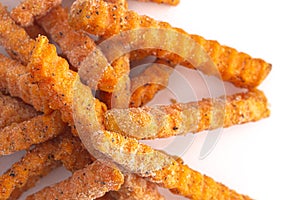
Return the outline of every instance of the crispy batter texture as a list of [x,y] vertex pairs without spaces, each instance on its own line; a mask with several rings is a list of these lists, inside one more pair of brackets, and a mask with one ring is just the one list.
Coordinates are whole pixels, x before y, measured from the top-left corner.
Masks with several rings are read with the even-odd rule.
[[[192,176],[203,177],[200,173],[192,170],[186,166],[181,173],[182,183],[175,183],[165,178],[166,174],[171,174],[179,169],[170,167],[177,163],[173,158],[161,152],[154,150],[150,147],[139,143],[136,139],[128,138],[116,133],[107,131],[89,133],[90,130],[93,130],[93,121],[89,121],[86,131],[86,136],[92,143],[94,149],[98,151],[97,158],[102,158],[105,154],[105,158],[109,158],[124,169],[134,172],[144,177],[153,177],[152,181],[160,182],[163,187],[171,188],[173,192],[196,199],[201,199],[201,193],[194,193],[188,192],[198,187],[203,185],[201,181],[197,182],[189,177]],[[57,56],[54,45],[49,44],[46,37],[41,36],[37,40],[30,64],[33,74],[41,89],[45,91],[45,95],[54,96],[58,98],[52,98],[50,103],[62,112],[69,111],[74,114],[70,107],[75,103],[73,97],[59,95],[62,89],[69,94],[72,90],[72,85],[64,83],[74,83],[76,78],[74,74],[69,70],[67,62]],[[218,183],[211,181],[212,183],[205,184],[209,189],[212,184],[212,189],[217,188],[221,189],[227,198],[230,191],[230,197],[239,196],[234,192],[222,186],[218,186]],[[84,108],[83,112],[91,113],[91,102],[96,101],[93,99],[85,99],[89,97],[85,96],[76,103],[85,103],[88,105],[82,105]],[[64,188],[68,189],[67,183],[72,182],[71,180],[57,184],[58,188]],[[102,114],[98,115],[99,124],[103,123]],[[161,176],[157,176],[163,166],[169,171],[163,170]],[[68,118],[68,124],[74,124],[73,118]],[[53,75],[47,71],[54,68],[55,70]],[[101,113],[104,111],[96,108],[96,112]],[[83,173],[79,172],[76,176],[81,177]],[[50,188],[52,194],[59,195]],[[39,59],[39,55],[43,57],[43,60]],[[182,176],[185,172],[188,176]],[[218,194],[222,192],[215,190]],[[81,121],[84,125],[86,121]]]
[[107,167],[106,165],[96,160],[93,164],[89,165],[85,168],[77,171],[68,179],[53,185],[54,186],[47,187],[40,191],[32,195],[27,198],[28,200],[37,199],[37,200],[44,199],[94,199],[103,196],[107,191],[114,190],[118,190],[123,182],[123,176],[119,170]]
[[[68,14],[67,10],[59,6],[50,11],[47,15],[37,20],[38,24],[43,27],[43,28],[60,47],[63,53],[68,59],[72,66],[77,70],[78,70],[83,60],[96,48],[96,44],[91,38],[81,31],[75,31],[68,23]],[[123,77],[129,73],[129,62],[128,57],[121,57],[114,62],[110,65],[105,67],[102,77],[99,77],[98,89],[108,92],[118,91],[122,88],[122,91],[127,80]]]
[[30,52],[32,51],[34,44],[34,40],[31,39],[28,35],[24,29],[17,25],[16,24],[11,18],[5,7],[0,3],[0,45],[4,46],[9,54],[10,54],[10,56],[20,61],[24,64],[27,64],[29,60],[30,56]]
[[9,199],[7,198],[16,199],[20,196],[22,192],[34,186],[37,181],[38,181],[40,177],[47,175],[51,170],[61,165],[61,163],[55,160],[53,155],[56,150],[57,152],[57,145],[54,140],[50,140],[45,143],[39,144],[33,149],[28,151],[25,155],[20,161],[15,163],[7,172],[0,177],[0,193],[1,199]]
[[180,0],[139,0],[137,1],[146,2],[153,2],[161,4],[167,4],[175,6],[179,4],[180,2]]
[[39,89],[37,85],[32,78],[31,74],[27,70],[25,66],[16,61],[9,58],[1,54],[0,55],[0,91],[7,93],[14,97],[18,97],[22,99],[26,103],[33,105],[36,110],[41,111],[45,113],[49,113],[52,112],[47,103],[47,99],[42,97],[40,93]]
[[164,66],[160,65],[166,62],[161,60],[157,60],[156,63],[151,64],[151,65],[140,74],[135,77],[134,76],[131,80],[131,92],[130,107],[139,107],[144,105],[153,99],[153,98],[157,92],[163,89],[167,86],[169,81],[169,77],[173,71],[171,67],[167,67],[171,64],[163,65]]
[[164,198],[165,197],[161,196],[157,190],[157,188],[156,184],[152,183],[133,174],[127,174],[129,175],[125,175],[124,183],[123,184],[119,190],[115,192],[113,191],[110,192],[111,196],[119,200],[141,200],[139,199],[148,200],[163,200]]
[[43,16],[49,11],[60,4],[62,0],[23,0],[20,4],[11,11],[11,16],[16,22],[22,26],[28,26],[33,25],[34,21],[34,18],[38,18]]
[[12,124],[13,123],[19,123],[25,121],[38,115],[39,113],[31,106],[25,103],[19,99],[9,96],[5,95],[0,92],[0,129],[1,129]]
[[61,117],[59,111],[55,111],[48,115],[40,115],[33,118],[27,121],[19,123],[14,123],[0,130],[0,140],[2,141],[0,144],[0,155],[7,155],[17,151],[22,150],[29,149],[31,145],[37,144],[48,140],[55,137],[60,134],[64,132],[66,124],[61,121]]
[[261,119],[269,116],[270,112],[268,108],[268,104],[267,99],[262,91],[255,89],[244,93],[240,93],[228,96],[225,103],[222,101],[224,97],[220,99],[204,99],[198,102],[182,103],[152,107],[145,106],[140,108],[120,109],[116,109],[108,110],[105,115],[105,126],[107,130],[129,135],[138,139],[150,139],[168,137],[181,134],[185,134],[191,132],[195,133],[200,131],[213,129],[223,127],[227,127],[240,124],[257,121]]
[[[229,81],[239,87],[252,88],[258,86],[267,76],[271,69],[271,65],[261,59],[253,58],[246,54],[229,47],[221,45],[216,41],[206,40],[202,37],[197,35],[190,35],[181,29],[173,28],[167,23],[163,22],[159,22],[147,16],[141,16],[134,12],[123,8],[115,4],[111,4],[103,1],[104,0],[78,0],[71,6],[69,22],[76,29],[82,29],[90,33],[113,34],[119,34],[121,31],[132,30],[139,28],[152,28],[167,29],[180,33],[179,36],[185,36],[190,37],[204,48],[205,52],[211,57],[211,59],[219,71],[222,79],[226,81]],[[154,49],[149,51],[149,53],[163,59],[172,61],[176,64],[179,63],[188,67],[194,67],[189,63],[177,55],[165,51],[160,49]],[[181,52],[188,52],[192,51],[187,49],[192,47],[191,46],[181,45],[176,38],[166,40],[162,40],[168,45],[178,49],[181,48]],[[204,71],[207,69],[204,65],[199,68]],[[137,51],[134,56],[138,56]],[[177,47],[173,45],[179,45]]]

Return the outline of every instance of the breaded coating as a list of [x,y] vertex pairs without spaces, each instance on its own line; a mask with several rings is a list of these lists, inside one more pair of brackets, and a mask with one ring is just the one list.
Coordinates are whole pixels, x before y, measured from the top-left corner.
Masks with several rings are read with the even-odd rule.
[[1,175],[0,180],[0,195],[1,199],[6,199],[10,198],[13,199],[17,199],[20,194],[30,188],[34,186],[37,181],[42,177],[46,175],[53,169],[61,165],[61,163],[55,160],[53,155],[56,150],[57,152],[57,145],[54,140],[50,140],[45,143],[38,144],[36,147],[28,151],[25,155],[20,161],[15,163],[5,174]]
[[20,99],[5,95],[0,92],[0,129],[1,129],[12,124],[13,123],[19,123],[27,120],[36,116],[41,113],[36,111],[33,107],[27,104],[26,104],[22,101]]
[[[171,167],[178,162],[174,158],[159,151],[154,150],[150,147],[140,143],[136,139],[128,138],[116,133],[98,129],[99,132],[91,132],[97,130],[97,126],[95,127],[96,120],[103,124],[103,110],[97,109],[97,102],[95,107],[96,117],[94,115],[92,103],[98,101],[88,96],[81,96],[85,94],[82,93],[75,102],[70,93],[74,92],[72,87],[76,80],[76,74],[70,71],[67,62],[63,59],[57,56],[55,47],[48,43],[47,37],[39,36],[37,40],[30,64],[34,78],[38,82],[40,89],[45,91],[45,96],[54,96],[57,98],[50,98],[51,104],[63,113],[69,111],[71,116],[75,115],[79,115],[80,123],[76,128],[83,132],[85,137],[81,137],[82,140],[88,139],[89,145],[94,149],[93,156],[100,159],[109,159],[127,171],[136,173],[141,176],[146,177],[152,177],[155,182],[160,182],[163,187],[167,188],[171,188],[173,192],[196,199],[200,199],[202,194],[189,192],[199,188],[203,184],[201,181],[197,182],[189,176],[203,177],[200,173],[192,170],[186,166],[179,176],[183,179],[182,183],[171,184],[172,182],[164,177],[168,174],[171,175],[179,169]],[[69,185],[75,177],[83,177],[82,173],[78,171],[78,175],[74,174],[73,178],[58,184],[55,193],[54,188],[47,189],[51,194],[59,195],[60,188],[71,189],[73,195],[75,193]],[[234,197],[239,195],[234,192],[222,186],[217,187],[218,183],[213,182],[204,185],[209,188],[212,185],[211,190],[215,191],[214,188],[218,188],[224,191],[224,197]],[[70,121],[64,121],[72,125],[74,124],[74,118],[63,118]],[[74,104],[81,105],[81,110],[75,106],[75,110],[71,109]],[[64,89],[64,96],[59,94]],[[55,75],[48,73],[50,69]],[[222,193],[217,190],[217,194]],[[82,91],[78,87],[77,90]],[[227,195],[230,191],[230,196]],[[208,192],[211,192],[208,188]],[[42,56],[43,60],[40,59]],[[47,192],[46,194],[51,195]]]
[[36,200],[45,199],[94,199],[103,196],[107,192],[113,190],[118,190],[125,179],[119,170],[107,167],[106,165],[96,160],[93,164],[89,165],[85,168],[77,171],[69,178],[63,181],[53,185],[45,188],[38,192],[26,198],[29,200],[38,199]]
[[153,176],[149,177],[149,180],[155,182],[164,187],[169,188],[171,192],[182,195],[188,198],[195,200],[250,200],[251,198],[245,195],[238,194],[236,191],[230,189],[222,184],[215,181],[211,178],[196,171],[191,169],[181,161],[178,160],[156,172]]
[[153,99],[153,98],[157,92],[163,89],[167,86],[169,81],[169,77],[173,71],[172,67],[170,65],[170,67],[163,65],[164,61],[155,61],[157,62],[150,65],[150,66],[145,69],[142,73],[131,79],[131,92],[130,107],[139,107],[144,105]]
[[22,150],[29,149],[31,145],[37,144],[48,140],[57,136],[65,131],[66,124],[62,122],[60,113],[58,111],[54,111],[54,112],[48,115],[40,115],[33,118],[27,121],[19,123],[14,123],[0,130],[0,155],[7,155],[17,151]]
[[139,199],[148,200],[161,200],[166,199],[162,196],[161,196],[157,190],[157,185],[137,176],[138,175],[130,174],[126,174],[124,178],[124,182],[120,189],[116,192],[112,191],[110,193],[115,199],[122,200],[141,200]]
[[167,4],[175,6],[179,4],[180,2],[180,0],[139,0],[137,1],[146,2],[153,2],[161,4]]
[[5,92],[3,93],[8,93],[12,96],[21,98],[24,102],[28,104],[33,105],[36,110],[41,111],[45,113],[49,113],[52,112],[47,103],[48,100],[42,96],[41,97],[40,91],[37,85],[32,78],[31,74],[27,71],[26,67],[18,62],[7,57],[1,54],[0,55],[0,91]]
[[[68,59],[71,65],[77,70],[78,70],[83,60],[90,54],[95,50],[96,46],[95,42],[87,35],[81,31],[75,31],[68,23],[68,14],[67,10],[59,6],[50,11],[47,15],[37,20],[38,24],[43,27],[43,28],[60,47],[63,53]],[[120,84],[127,80],[123,80],[125,75],[129,73],[129,62],[128,57],[121,57],[114,62],[110,65],[101,67],[105,68],[103,72],[103,76],[99,77],[98,89],[109,92],[119,91],[119,87],[115,85],[122,85]],[[121,89],[125,89],[122,86]]]
[[[104,0],[78,0],[71,6],[69,21],[72,26],[76,29],[82,29],[90,33],[113,34],[117,34],[129,30],[135,30],[138,28],[146,28],[163,29],[177,32],[179,37],[188,37],[194,40],[197,44],[202,46],[205,52],[210,56],[212,61],[215,65],[220,73],[221,77],[224,81],[229,81],[239,87],[252,88],[258,86],[267,76],[271,69],[271,65],[261,59],[253,58],[246,54],[229,47],[221,45],[217,41],[206,40],[202,37],[197,35],[190,35],[181,29],[172,27],[167,23],[163,22],[159,22],[147,16],[141,16],[134,12],[123,8],[115,4],[111,4],[103,1]],[[161,38],[155,35],[154,39],[163,41],[164,45],[177,50],[173,54],[160,49],[154,49],[149,51],[149,53],[163,59],[171,61],[176,64],[181,64],[190,67],[194,67],[198,68],[206,73],[207,68],[206,65],[202,66],[192,66],[189,62],[184,60],[187,56],[191,56],[201,49],[192,49],[194,45],[180,44],[181,39],[177,38]],[[184,53],[179,56],[174,54],[180,52]],[[153,42],[148,38],[147,43]],[[135,51],[136,56],[139,54]],[[183,56],[183,60],[180,56]]]
[[38,18],[43,16],[53,8],[61,4],[62,0],[23,0],[20,4],[11,11],[11,17],[19,24],[24,27],[28,26],[33,25],[34,19]]
[[[257,121],[261,119],[269,116],[270,112],[268,108],[268,104],[267,99],[262,91],[255,89],[245,93],[240,93],[217,99],[204,99],[198,102],[182,103],[178,103],[170,105],[163,105],[152,107],[145,106],[140,108],[120,109],[111,109],[106,112],[104,121],[106,130],[113,131],[118,133],[125,134],[138,139],[148,139],[161,138],[193,132],[194,133],[205,130],[209,130],[223,127],[227,127],[240,124]],[[226,103],[222,101],[226,99]]]
[[29,62],[30,54],[34,46],[34,40],[31,39],[24,29],[17,25],[11,18],[5,7],[0,3],[0,45],[4,46],[11,57],[12,57],[20,61],[25,65]]

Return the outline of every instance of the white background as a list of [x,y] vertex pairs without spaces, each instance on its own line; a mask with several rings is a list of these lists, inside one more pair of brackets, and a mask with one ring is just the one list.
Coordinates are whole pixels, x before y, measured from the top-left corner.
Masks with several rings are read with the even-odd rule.
[[[130,8],[142,14],[146,14],[157,19],[170,22],[173,26],[184,28],[188,33],[198,34],[208,39],[218,40],[222,44],[233,47],[254,57],[262,58],[273,65],[271,73],[259,88],[264,91],[270,102],[271,117],[257,122],[224,129],[221,138],[211,154],[203,160],[198,159],[201,144],[205,138],[205,134],[198,134],[193,145],[183,156],[186,163],[193,168],[219,181],[241,193],[246,194],[255,199],[299,199],[299,188],[300,172],[299,157],[300,147],[299,143],[300,139],[298,125],[298,115],[300,111],[298,102],[299,70],[300,37],[299,27],[300,13],[297,1],[288,0],[284,1],[257,0],[245,1],[229,0],[225,1],[219,0],[202,1],[198,0],[183,0],[178,6],[174,7],[130,1]],[[0,166],[1,172],[11,164],[12,157],[0,158]],[[44,182],[52,183],[58,180],[52,177],[65,178],[60,173],[64,172],[61,168]],[[5,5],[13,4],[8,0],[0,0]],[[168,199],[181,198],[172,196]]]

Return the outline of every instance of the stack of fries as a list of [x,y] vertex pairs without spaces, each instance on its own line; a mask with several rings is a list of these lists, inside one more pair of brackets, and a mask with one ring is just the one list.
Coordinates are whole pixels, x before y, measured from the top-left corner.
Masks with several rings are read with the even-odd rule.
[[[265,79],[272,66],[261,59],[253,58],[246,54],[197,35],[191,35],[164,22],[157,21],[147,16],[142,16],[128,9],[126,0],[75,0],[70,8],[63,8],[60,0],[25,0],[9,12],[4,5],[0,4],[0,43],[10,57],[0,54],[0,156],[6,156],[25,149],[27,153],[0,177],[0,199],[17,199],[25,191],[35,186],[39,179],[61,165],[72,172],[72,176],[65,180],[45,188],[31,195],[26,199],[165,199],[158,191],[157,186],[169,189],[173,193],[192,199],[251,199],[239,193],[190,168],[180,159],[159,151],[139,142],[139,140],[162,138],[241,124],[256,121],[269,116],[268,102],[263,92],[256,88]],[[209,75],[217,75],[221,80],[229,82],[247,91],[220,98],[226,101],[219,101],[214,98],[206,98],[197,102],[181,103],[153,107],[145,106],[155,95],[158,91],[166,87],[173,68],[179,64],[189,68],[201,70]],[[180,52],[170,52],[166,49],[152,48],[142,48],[123,53],[117,58],[103,61],[103,50],[96,47],[110,38],[140,29],[167,30],[190,40],[202,48],[194,49],[202,55],[195,59],[202,64],[206,58],[203,53],[211,60],[200,67],[184,57],[192,46],[188,46],[181,40],[170,36],[163,38],[165,45]],[[157,60],[135,78],[129,76],[132,62],[154,55]],[[148,0],[153,2],[177,5],[180,0]],[[147,45],[156,43],[156,36],[147,40]],[[216,71],[210,70],[211,63],[216,67]],[[140,80],[147,81],[139,87]],[[99,95],[93,96],[91,91],[95,91]],[[220,112],[215,112],[215,108],[222,108]],[[179,48],[173,47],[179,44],[184,44]],[[88,71],[82,71],[89,65]]]

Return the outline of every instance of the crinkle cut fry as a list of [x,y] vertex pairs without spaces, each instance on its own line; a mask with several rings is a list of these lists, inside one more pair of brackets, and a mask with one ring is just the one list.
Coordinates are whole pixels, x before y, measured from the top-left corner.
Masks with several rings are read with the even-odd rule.
[[5,92],[3,93],[8,93],[12,96],[21,98],[24,102],[28,104],[33,105],[36,110],[44,112],[46,114],[52,112],[47,103],[47,99],[40,95],[39,89],[37,85],[33,80],[30,74],[22,64],[5,56],[0,53],[0,91]]
[[34,46],[34,40],[31,39],[28,35],[25,30],[16,24],[11,18],[5,7],[0,3],[0,45],[4,46],[11,57],[12,57],[26,65],[28,62],[30,57],[30,53],[32,50]]
[[[89,136],[93,142],[94,148],[112,160],[126,169],[137,172],[140,176],[147,177],[152,177],[151,181],[159,182],[162,186],[170,189],[174,192],[193,199],[201,199],[201,195],[207,195],[215,193],[221,198],[223,193],[225,197],[238,197],[235,199],[247,199],[248,197],[240,195],[220,184],[215,182],[209,178],[206,178],[198,172],[192,170],[185,166],[183,171],[180,173],[182,180],[180,183],[170,179],[165,179],[166,176],[176,172],[181,168],[167,167],[171,160],[175,165],[181,165],[171,157],[140,143],[136,140],[131,138],[127,138],[117,133],[106,131],[101,134],[94,134]],[[65,95],[57,95],[63,90],[68,91],[72,90],[72,84],[64,84],[67,83],[75,83],[76,75],[69,70],[68,63],[63,59],[57,56],[54,45],[49,44],[47,38],[40,36],[37,40],[29,67],[31,67],[33,75],[38,83],[42,91],[43,89],[46,95],[52,93],[59,97],[56,99],[51,99],[53,105],[63,113],[67,111],[73,112],[72,107],[74,102],[71,94]],[[98,110],[96,102],[96,111],[100,124],[103,123],[102,114],[104,110]],[[73,118],[65,118],[70,125],[74,124]],[[55,77],[46,72],[49,70],[53,72],[54,68]],[[161,171],[158,169],[162,166],[167,166]],[[200,187],[207,188],[199,192]],[[119,153],[122,148],[124,153]],[[50,83],[53,87],[47,87]],[[44,58],[42,61],[40,56]],[[201,181],[209,181],[210,182],[203,182]],[[150,169],[153,171],[146,171]],[[69,107],[67,110],[65,107]],[[81,97],[85,99],[86,97]],[[189,192],[193,190],[194,192]]]
[[145,69],[142,73],[131,79],[131,92],[130,107],[139,107],[144,105],[153,99],[153,98],[158,91],[163,89],[167,86],[169,81],[169,77],[173,71],[173,67],[175,66],[162,60],[157,59],[155,62]]
[[46,115],[40,115],[26,121],[19,123],[14,123],[0,130],[0,155],[6,155],[11,154],[14,152],[22,150],[29,149],[31,145],[37,144],[48,140],[55,137],[60,134],[64,132],[66,124],[62,122],[61,117],[59,111],[54,111],[53,113]]
[[180,2],[180,0],[138,0],[136,1],[147,2],[153,2],[161,4],[167,4],[175,6],[179,4]]
[[33,25],[35,17],[36,18],[38,18],[44,16],[48,11],[62,3],[62,0],[23,0],[20,4],[11,11],[11,17],[19,24],[24,27],[27,26]]
[[[258,86],[267,76],[271,69],[271,65],[261,59],[253,58],[246,54],[229,47],[221,45],[217,41],[206,40],[200,36],[194,35],[190,35],[181,29],[177,28],[172,28],[168,23],[155,21],[154,19],[146,16],[141,16],[136,13],[113,4],[107,3],[102,0],[78,0],[71,6],[69,21],[72,26],[76,29],[82,29],[90,33],[96,33],[94,32],[105,34],[117,34],[121,31],[132,30],[139,28],[162,28],[176,31],[193,39],[204,48],[219,71],[222,79],[225,81],[229,81],[238,87],[251,88]],[[149,52],[157,57],[172,61],[176,64],[180,63],[185,66],[192,67],[189,63],[177,55],[158,49],[154,49]],[[205,71],[205,67],[200,68]],[[101,15],[97,15],[96,13],[101,13]],[[137,57],[139,53],[135,52]]]
[[33,107],[25,103],[19,99],[9,96],[5,95],[0,92],[0,129],[4,128],[4,127],[12,124],[13,123],[19,123],[27,120],[38,115],[40,113],[36,111]]
[[36,182],[41,177],[46,175],[53,169],[60,166],[60,162],[55,160],[53,155],[56,150],[57,152],[57,145],[54,140],[50,140],[45,143],[39,144],[34,148],[28,151],[25,155],[20,161],[15,163],[5,174],[1,175],[0,180],[0,193],[1,199],[17,199],[21,193],[34,186]]
[[28,200],[37,199],[37,200],[44,199],[94,199],[103,196],[107,192],[111,190],[118,190],[123,182],[123,175],[119,170],[107,167],[106,165],[96,160],[93,164],[89,165],[85,168],[77,171],[69,178],[61,182],[49,187],[47,187],[40,191],[32,195],[27,198]]
[[226,97],[226,101],[224,104],[223,99],[204,99],[198,102],[180,103],[169,105],[164,105],[153,107],[149,107],[145,106],[140,108],[120,109],[112,109],[107,111],[105,115],[105,124],[106,130],[113,131],[118,133],[125,134],[138,139],[147,139],[162,138],[191,132],[195,133],[200,131],[213,129],[223,127],[227,127],[240,124],[257,121],[263,118],[268,117],[270,113],[267,100],[263,92],[257,89],[253,89],[245,93],[240,93],[232,95]]
[[[68,14],[67,10],[59,6],[50,11],[47,15],[37,20],[38,24],[43,27],[43,28],[60,47],[63,53],[68,59],[72,66],[77,70],[79,69],[80,65],[85,58],[96,48],[95,42],[87,35],[81,31],[75,31],[68,23]],[[129,61],[127,57],[123,57],[125,58],[120,58],[104,69],[103,76],[99,77],[98,89],[108,92],[112,92],[116,89],[115,86],[123,81],[124,83],[124,76],[128,74],[129,68]]]

